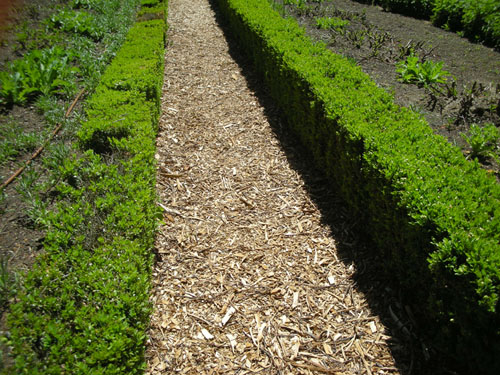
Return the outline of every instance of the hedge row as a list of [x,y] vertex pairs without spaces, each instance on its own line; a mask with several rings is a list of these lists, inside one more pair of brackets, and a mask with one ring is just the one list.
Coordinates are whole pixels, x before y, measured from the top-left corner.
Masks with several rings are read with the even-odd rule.
[[375,244],[374,248],[387,260],[386,274],[397,280],[408,296],[406,302],[413,306],[419,320],[436,345],[464,365],[470,365],[476,373],[500,373],[500,314],[499,303],[500,281],[500,185],[474,162],[467,161],[458,149],[450,145],[444,138],[435,135],[421,116],[394,104],[393,99],[356,66],[343,57],[333,54],[322,45],[312,43],[293,19],[284,19],[272,9],[267,0],[217,0],[222,13],[227,20],[232,33],[247,52],[267,84],[270,92],[287,117],[289,125],[301,140],[362,222]]
[[[102,77],[102,81],[87,103],[87,118],[79,133],[80,155],[67,160],[61,167],[65,179],[58,185],[59,197],[57,208],[51,215],[44,245],[45,251],[27,276],[17,302],[12,306],[8,320],[15,363],[14,368],[18,374],[140,374],[144,368],[144,347],[151,307],[149,303],[150,278],[154,237],[159,212],[156,204],[155,181],[155,140],[159,109],[159,100],[163,75],[165,22],[162,14],[158,19],[137,23],[131,28],[121,49]],[[153,8],[161,5],[166,13],[166,0],[143,1],[143,7]]]
[[453,31],[458,32],[475,41],[481,41],[495,48],[500,48],[500,0],[355,0],[364,3],[375,3],[379,4],[387,10],[413,16],[429,19],[437,26]]

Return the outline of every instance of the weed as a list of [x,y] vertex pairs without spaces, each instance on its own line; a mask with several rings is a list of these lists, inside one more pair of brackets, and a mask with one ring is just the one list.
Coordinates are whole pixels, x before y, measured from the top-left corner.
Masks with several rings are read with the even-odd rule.
[[417,51],[421,50],[423,48],[424,42],[422,41],[416,42],[412,42],[414,41],[410,40],[404,45],[399,45],[398,51],[397,60],[401,60],[409,56],[413,56],[417,54]]
[[319,29],[328,30],[328,29],[332,30],[339,31],[343,30],[346,26],[348,26],[350,22],[348,20],[344,20],[337,17],[322,17],[316,19],[316,25]]
[[59,180],[61,176],[62,170],[62,166],[64,165],[64,161],[70,156],[70,147],[61,142],[49,146],[48,152],[46,157],[44,157],[42,162],[44,167],[48,169],[51,172],[48,181],[49,186],[55,185]]
[[443,62],[439,62],[435,63],[429,60],[424,62],[420,62],[418,57],[412,54],[407,57],[407,59],[398,63],[396,71],[400,74],[399,81],[406,83],[415,83],[420,86],[429,87],[439,83],[445,83],[449,74],[448,72],[442,69],[443,65]]
[[17,193],[22,197],[24,201],[29,201],[33,199],[37,189],[35,185],[40,175],[34,168],[27,168],[20,179],[19,178],[18,184],[16,188]]
[[34,104],[39,114],[43,115],[47,126],[50,128],[64,120],[65,109],[61,106],[59,101],[57,97],[52,96],[48,95],[43,95],[38,98]]
[[491,157],[498,161],[499,156],[498,152],[499,148],[500,134],[500,130],[493,124],[489,123],[481,127],[476,124],[472,124],[469,130],[468,134],[462,133],[461,135],[471,148],[470,157],[483,161],[490,157]]
[[370,47],[372,49],[371,56],[374,57],[378,56],[379,53],[382,48],[387,41],[390,40],[390,34],[386,32],[381,33],[375,31],[368,34]]
[[358,49],[361,48],[362,45],[365,39],[367,34],[366,30],[355,30],[353,31],[349,31],[347,34],[348,39],[351,40]]
[[92,9],[98,11],[102,10],[102,2],[98,0],[73,0],[70,2],[70,6],[74,9]]
[[460,100],[460,104],[459,117],[464,119],[468,119],[470,115],[471,109],[473,106],[474,100],[484,91],[484,87],[482,84],[475,81],[470,88],[464,87]]
[[446,95],[448,98],[452,98],[456,99],[458,96],[457,84],[455,79],[452,79],[451,83],[450,84],[446,83],[445,85],[446,91]]
[[3,205],[7,197],[5,191],[5,189],[0,189],[0,214],[3,214],[5,211],[5,207]]

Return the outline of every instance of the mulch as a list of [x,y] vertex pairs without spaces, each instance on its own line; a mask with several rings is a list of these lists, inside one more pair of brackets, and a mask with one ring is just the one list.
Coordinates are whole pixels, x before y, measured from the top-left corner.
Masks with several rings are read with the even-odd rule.
[[238,65],[230,55],[228,45],[207,0],[169,0],[169,29],[162,114],[158,139],[158,189],[165,220],[157,237],[157,260],[153,272],[153,289],[151,297],[154,308],[147,346],[148,375],[165,374],[399,374],[389,346],[390,333],[370,307],[354,281],[355,264],[343,261],[337,249],[337,240],[323,221],[320,210],[308,194],[302,177],[291,165],[270,124],[268,116]]

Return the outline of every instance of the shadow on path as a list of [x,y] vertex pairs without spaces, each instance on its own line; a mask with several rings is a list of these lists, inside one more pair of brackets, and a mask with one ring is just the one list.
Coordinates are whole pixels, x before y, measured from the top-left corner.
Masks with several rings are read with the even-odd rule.
[[368,238],[364,238],[358,229],[360,224],[359,220],[352,214],[347,206],[321,171],[316,168],[308,152],[287,129],[286,121],[273,101],[243,50],[237,43],[213,0],[208,1],[216,14],[216,21],[223,31],[228,43],[230,56],[238,63],[249,87],[255,94],[267,117],[291,167],[298,172],[304,181],[308,195],[320,210],[323,224],[327,225],[336,241],[339,259],[348,266],[352,265],[356,269],[353,278],[358,290],[364,293],[371,311],[380,317],[381,321],[387,329],[385,333],[391,337],[388,342],[397,367],[385,370],[385,374],[399,373],[405,375],[432,375],[458,374],[443,366],[443,360],[430,344],[423,339],[418,332],[426,331],[417,327],[410,309],[402,303],[401,293],[396,281],[387,279],[382,271],[384,260],[377,256],[377,250]]

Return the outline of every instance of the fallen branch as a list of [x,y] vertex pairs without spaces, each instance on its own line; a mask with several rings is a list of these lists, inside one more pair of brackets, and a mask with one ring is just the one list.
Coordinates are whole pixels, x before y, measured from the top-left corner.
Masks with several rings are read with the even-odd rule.
[[[57,134],[60,130],[62,128],[62,124],[57,124],[56,128],[52,132],[48,139],[44,143],[42,146],[37,149],[25,163],[22,167],[21,167],[5,181],[4,181],[0,187],[0,191],[4,189],[11,183],[30,165],[33,160],[39,156],[44,149]],[[73,110],[75,105],[83,94],[86,89],[82,89],[72,103],[68,109],[65,114],[65,118],[68,118],[70,114]]]

